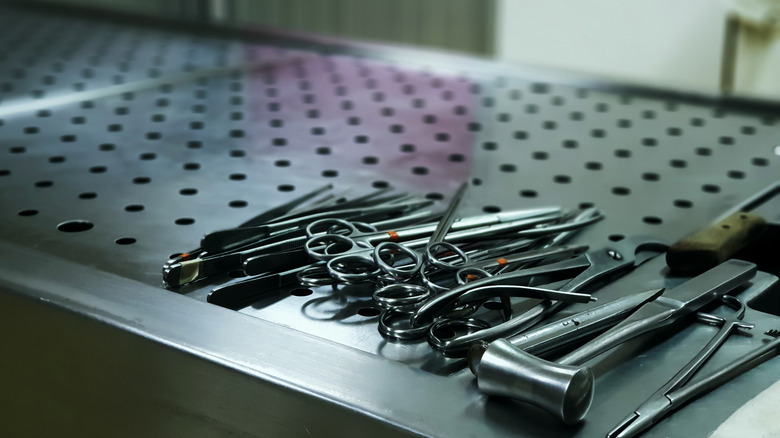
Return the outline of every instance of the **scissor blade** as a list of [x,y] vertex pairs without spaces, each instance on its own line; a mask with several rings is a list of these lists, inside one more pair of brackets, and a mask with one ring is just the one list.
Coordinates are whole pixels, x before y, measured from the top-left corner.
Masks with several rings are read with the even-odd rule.
[[632,412],[614,428],[609,432],[607,433],[606,438],[626,438],[628,433],[631,433],[632,425],[640,416],[636,412]]
[[468,186],[468,183],[463,183],[451,200],[447,209],[440,220],[429,241],[429,245],[435,243],[441,242],[451,227],[456,218],[455,213],[463,197]]

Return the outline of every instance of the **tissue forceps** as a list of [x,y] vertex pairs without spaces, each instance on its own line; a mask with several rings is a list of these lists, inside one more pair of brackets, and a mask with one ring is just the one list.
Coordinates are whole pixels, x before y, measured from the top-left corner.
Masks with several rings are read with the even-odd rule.
[[627,438],[632,437],[649,428],[668,414],[678,408],[681,403],[675,403],[674,397],[670,397],[674,392],[686,385],[697,372],[728,338],[735,331],[742,329],[752,329],[755,325],[741,321],[745,311],[745,305],[734,296],[724,295],[721,299],[723,303],[737,311],[734,315],[725,318],[703,313],[697,314],[697,318],[704,322],[716,325],[721,325],[721,328],[699,353],[673,377],[612,430],[607,434],[607,438]]

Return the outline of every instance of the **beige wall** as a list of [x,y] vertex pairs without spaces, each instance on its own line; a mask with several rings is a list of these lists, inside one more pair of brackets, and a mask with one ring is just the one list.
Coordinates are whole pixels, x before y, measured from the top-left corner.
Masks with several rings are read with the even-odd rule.
[[724,9],[720,2],[709,0],[593,0],[583,1],[561,0],[498,0],[498,19],[497,54],[500,59],[516,63],[548,66],[611,78],[681,88],[713,91],[717,88],[720,62]]
[[740,28],[737,48],[735,76],[735,92],[758,97],[780,99],[780,27],[759,27],[743,24]]
[[[496,50],[498,58],[512,63],[538,65],[585,73],[611,79],[689,90],[720,92],[721,61],[726,19],[730,6],[729,1],[699,0],[592,0],[584,1],[562,0],[498,0]],[[739,30],[734,93],[780,100],[780,29],[759,32],[743,27]]]

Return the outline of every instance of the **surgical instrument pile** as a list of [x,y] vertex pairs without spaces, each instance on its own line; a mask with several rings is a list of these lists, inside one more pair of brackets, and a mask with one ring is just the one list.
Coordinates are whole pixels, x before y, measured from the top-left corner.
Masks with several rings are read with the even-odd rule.
[[[300,286],[369,291],[372,300],[382,311],[377,315],[379,333],[392,341],[425,342],[449,358],[465,358],[476,379],[481,392],[523,400],[549,411],[568,425],[583,420],[592,404],[596,378],[586,362],[628,340],[676,323],[693,312],[701,321],[724,325],[721,333],[684,369],[620,425],[614,436],[640,431],[678,405],[668,394],[684,394],[685,400],[715,386],[712,379],[726,379],[718,373],[706,383],[683,386],[735,328],[748,329],[752,325],[741,322],[741,301],[725,294],[743,286],[757,273],[755,264],[731,259],[676,287],[627,291],[626,295],[555,321],[555,315],[569,303],[591,303],[599,286],[667,251],[669,244],[648,236],[631,236],[596,249],[565,243],[576,231],[602,218],[594,207],[571,213],[558,207],[525,209],[460,217],[457,211],[468,190],[465,184],[459,188],[443,213],[433,214],[434,202],[423,197],[382,190],[352,199],[326,193],[331,187],[321,188],[232,229],[210,233],[202,239],[200,249],[168,261],[163,272],[168,286],[182,285],[239,268],[248,277],[215,287],[208,296],[208,302],[231,308],[243,307],[282,287]],[[738,309],[737,317],[726,321],[697,311],[717,300]],[[570,351],[553,363],[536,356],[563,349]],[[744,361],[724,372],[730,376],[745,368]],[[591,338],[586,344],[571,350],[573,344]],[[659,401],[673,401],[659,409]],[[759,356],[749,355],[752,366]],[[771,350],[761,349],[761,358]]]
[[[213,288],[208,297],[209,302],[231,308],[246,306],[271,290],[297,283],[306,287],[363,285],[373,289],[373,300],[384,310],[379,321],[379,331],[388,338],[411,339],[428,334],[431,345],[449,355],[463,355],[474,340],[466,338],[443,343],[440,338],[441,327],[490,328],[485,335],[514,333],[560,308],[563,302],[589,302],[593,297],[578,291],[591,282],[634,263],[634,250],[648,242],[632,241],[598,253],[586,254],[587,246],[564,244],[576,231],[603,218],[595,207],[572,213],[557,207],[535,208],[459,217],[457,207],[466,194],[467,184],[462,184],[440,219],[429,210],[434,201],[418,196],[392,193],[382,190],[350,200],[331,193],[315,200],[332,187],[323,187],[250,220],[236,228],[217,231],[203,237],[200,249],[179,255],[165,263],[163,274],[166,285],[174,287],[237,270],[250,277]],[[542,299],[544,310],[522,318],[511,318],[510,296]],[[495,325],[482,319],[466,317],[492,298],[500,298],[504,323]],[[552,284],[544,288],[528,284],[528,280],[556,277],[578,270],[586,270],[578,281]],[[451,289],[459,296],[460,301],[434,317],[430,317],[430,307],[445,297],[453,296]],[[399,316],[415,326],[406,330],[398,324]]]
[[[414,223],[430,216],[431,212],[423,209],[432,205],[433,201],[421,197],[404,194],[385,195],[390,189],[385,189],[352,199],[347,199],[344,194],[331,193],[314,200],[318,196],[333,189],[331,184],[308,193],[245,222],[238,227],[209,233],[202,238],[200,248],[174,256],[163,266],[163,279],[167,287],[176,287],[206,278],[210,276],[241,269],[248,260],[251,271],[257,257],[270,254],[279,255],[301,248],[307,239],[303,226],[316,219],[325,217],[346,218],[357,221],[374,221],[380,226],[392,226],[398,220],[408,223]],[[303,207],[308,201],[312,201],[309,206]],[[370,226],[359,222],[363,226]]]

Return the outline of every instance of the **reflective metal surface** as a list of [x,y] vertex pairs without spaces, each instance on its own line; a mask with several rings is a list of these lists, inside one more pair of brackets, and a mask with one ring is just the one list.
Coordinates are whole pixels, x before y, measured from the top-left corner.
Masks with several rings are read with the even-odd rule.
[[[321,287],[269,290],[264,298],[235,312],[204,302],[211,288],[236,280],[227,275],[168,291],[162,287],[161,265],[171,254],[195,248],[204,233],[232,227],[328,182],[360,194],[388,185],[445,199],[467,178],[473,185],[460,207],[466,214],[534,207],[597,205],[607,216],[571,241],[597,247],[638,233],[672,241],[696,230],[778,177],[778,116],[764,108],[730,107],[717,101],[551,82],[556,76],[528,78],[527,72],[476,60],[378,47],[256,35],[245,39],[195,30],[158,28],[87,17],[68,17],[3,6],[0,15],[0,224],[0,306],[4,355],[0,371],[15,378],[1,399],[11,436],[40,428],[43,434],[125,427],[129,436],[151,431],[164,434],[309,435],[365,436],[367,430],[379,435],[470,436],[602,436],[626,414],[614,406],[637,406],[708,342],[714,328],[700,325],[627,344],[594,363],[596,390],[589,418],[580,428],[567,428],[528,405],[480,394],[462,359],[446,359],[423,342],[388,341],[376,330],[380,310],[366,289]],[[730,382],[656,425],[647,436],[685,435],[703,438],[735,409],[775,381],[780,364],[771,361]],[[681,282],[665,273],[662,260],[654,259],[599,292],[599,300]],[[756,333],[780,326],[778,291],[771,288],[748,305],[745,321],[757,324]],[[717,366],[761,343],[760,337],[730,339],[712,360]],[[774,283],[776,278],[760,273],[754,281],[756,294]]]

